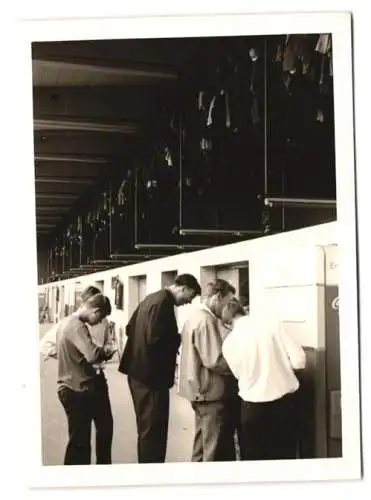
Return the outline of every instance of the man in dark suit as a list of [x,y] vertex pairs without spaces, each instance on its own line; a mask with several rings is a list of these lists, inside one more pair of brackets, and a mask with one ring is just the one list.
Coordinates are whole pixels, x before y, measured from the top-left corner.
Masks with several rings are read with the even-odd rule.
[[128,375],[128,382],[136,415],[138,438],[137,446],[139,463],[165,463],[169,414],[169,390],[174,384],[174,378],[177,353],[180,345],[180,341],[174,307],[191,303],[194,297],[201,294],[201,287],[194,276],[187,274],[182,274],[177,277],[173,285],[154,293],[148,295],[138,306],[134,312],[126,328],[127,341],[119,367],[120,372]]

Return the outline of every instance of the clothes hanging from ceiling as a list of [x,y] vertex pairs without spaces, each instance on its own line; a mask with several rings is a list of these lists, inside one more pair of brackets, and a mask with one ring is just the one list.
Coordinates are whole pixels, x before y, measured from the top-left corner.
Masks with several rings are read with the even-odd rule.
[[330,51],[332,47],[332,39],[331,34],[322,34],[320,35],[319,36],[318,41],[315,48],[315,51],[323,55],[327,55]]
[[212,140],[203,138],[202,137],[200,143],[201,151],[209,152],[212,151]]
[[285,41],[280,42],[277,48],[276,62],[282,62],[282,71],[292,74],[296,74],[298,71],[304,75],[307,75],[313,62],[313,38],[309,35],[287,35]]
[[125,179],[127,178],[123,179],[118,190],[117,197],[117,204],[122,207],[127,203],[128,199],[127,192],[129,183],[127,179]]
[[123,310],[124,308],[124,304],[123,300],[124,296],[124,286],[121,280],[120,279],[116,279],[115,286],[115,295],[114,302],[117,309]]
[[258,66],[260,58],[260,54],[256,48],[251,48],[249,51],[250,58],[252,63],[251,67],[250,84],[251,103],[250,114],[250,118],[253,125],[256,125],[260,120],[260,115],[258,93],[259,89],[258,76]]
[[231,126],[231,114],[229,102],[229,96],[227,92],[223,89],[221,89],[218,94],[214,95],[209,103],[208,108],[206,123],[206,127],[222,128],[229,129]]
[[258,98],[255,95],[253,98],[253,102],[251,110],[251,118],[253,125],[255,125],[260,121],[259,106]]
[[299,47],[299,43],[297,38],[293,35],[287,35],[286,40],[285,46],[283,52],[283,63],[282,68],[284,72],[295,73],[297,69],[296,65],[297,63],[297,59]]
[[257,77],[256,73],[257,73],[256,69],[257,65],[256,66],[257,59],[254,59],[252,62],[252,67],[250,79],[250,92],[251,94],[255,94],[256,90],[256,77]]
[[169,147],[167,146],[165,146],[164,150],[164,154],[165,160],[167,163],[167,164],[169,167],[173,167],[174,165],[173,158]]
[[284,50],[283,43],[278,43],[277,46],[275,55],[274,60],[275,63],[281,63],[283,62],[283,58]]
[[306,75],[310,74],[310,69],[313,65],[313,37],[310,35],[299,35],[298,56],[299,66],[301,66],[301,74]]

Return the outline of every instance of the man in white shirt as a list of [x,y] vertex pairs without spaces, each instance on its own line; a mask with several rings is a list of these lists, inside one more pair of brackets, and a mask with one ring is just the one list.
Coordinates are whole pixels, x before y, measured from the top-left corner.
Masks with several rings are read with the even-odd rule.
[[[97,464],[112,464],[111,453],[113,434],[113,419],[107,382],[104,372],[104,362],[100,362],[93,365],[96,372],[96,376],[94,380],[95,388],[98,397],[93,419],[96,430],[96,458]],[[92,326],[88,326],[89,332],[95,345],[109,351],[114,351],[115,347],[110,332],[109,322],[106,317],[96,325]],[[56,323],[43,337],[40,341],[39,346],[39,350],[46,360],[51,358],[58,359],[57,347],[58,341],[57,339],[60,323]],[[81,296],[82,304],[89,300],[93,296],[102,293],[97,287],[89,286],[82,292]],[[71,314],[76,316],[77,312]]]
[[251,316],[243,316],[240,312],[240,304],[235,301],[229,301],[223,312],[223,319],[226,323],[232,322],[232,331],[223,343],[222,352],[231,370],[238,381],[240,398],[242,399],[241,414],[242,460],[296,459],[297,435],[297,420],[295,398],[300,385],[294,371],[305,368],[306,356],[302,347],[289,336],[277,322]]

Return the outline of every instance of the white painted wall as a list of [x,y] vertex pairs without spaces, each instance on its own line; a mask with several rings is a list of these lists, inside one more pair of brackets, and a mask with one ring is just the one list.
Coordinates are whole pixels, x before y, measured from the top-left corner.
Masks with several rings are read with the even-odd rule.
[[[334,244],[338,242],[338,228],[337,221],[299,230],[203,250],[144,262],[63,281],[57,284],[65,286],[66,296],[74,297],[75,282],[80,280],[82,288],[104,279],[104,291],[111,301],[113,309],[110,319],[116,322],[117,328],[125,326],[136,305],[138,295],[133,286],[134,278],[147,275],[146,288],[148,294],[161,288],[163,272],[177,270],[178,274],[191,272],[203,285],[208,281],[211,266],[225,265],[243,261],[249,261],[250,284],[250,313],[278,314],[281,320],[288,323],[296,323],[298,335],[304,345],[315,347],[319,346],[318,333],[318,286],[324,283],[323,267],[323,250],[316,247]],[[114,291],[111,287],[111,278],[118,275],[124,283],[124,310],[116,310],[114,303]],[[193,304],[178,309],[178,321],[180,329],[192,309],[200,303],[200,298],[196,298]],[[38,289],[55,286],[56,284],[44,285]]]
[[321,291],[324,285],[325,274],[324,276],[325,254],[322,247],[301,244],[293,245],[289,248],[276,248],[273,256],[268,253],[262,254],[262,258],[257,263],[255,270],[255,276],[262,285],[260,290],[256,289],[254,311],[258,313],[258,317],[272,316],[278,320],[286,330],[305,346],[316,348],[321,347],[322,337],[319,325],[320,317],[319,303],[322,299]]

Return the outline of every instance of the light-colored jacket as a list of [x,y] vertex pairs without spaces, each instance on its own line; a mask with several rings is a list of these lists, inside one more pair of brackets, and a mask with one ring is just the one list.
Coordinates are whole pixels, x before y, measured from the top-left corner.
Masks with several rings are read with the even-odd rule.
[[237,384],[222,354],[222,338],[217,317],[203,304],[199,309],[195,310],[183,326],[181,352],[179,366],[179,380],[178,389],[179,395],[191,401],[218,401],[236,397],[237,391]]

